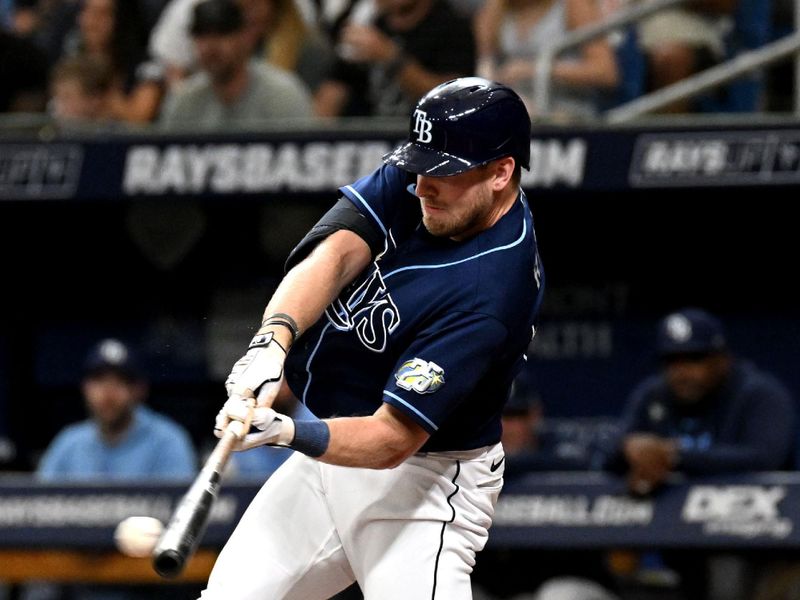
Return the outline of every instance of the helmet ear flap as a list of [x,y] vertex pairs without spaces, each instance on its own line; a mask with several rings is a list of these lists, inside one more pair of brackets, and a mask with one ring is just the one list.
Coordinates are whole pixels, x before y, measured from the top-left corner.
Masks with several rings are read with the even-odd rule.
[[383,157],[385,162],[414,173],[432,176],[454,175],[504,156],[513,156],[522,167],[529,168],[530,154],[531,120],[522,99],[508,86],[478,77],[465,77],[446,82],[434,88],[419,100],[410,117],[408,141]]

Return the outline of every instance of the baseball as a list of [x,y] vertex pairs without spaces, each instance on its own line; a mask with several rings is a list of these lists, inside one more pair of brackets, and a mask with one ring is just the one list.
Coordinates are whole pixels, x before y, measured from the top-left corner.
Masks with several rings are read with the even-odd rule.
[[144,516],[131,516],[120,522],[116,528],[114,537],[117,548],[124,554],[134,557],[145,557],[151,554],[164,528],[162,522],[155,518]]

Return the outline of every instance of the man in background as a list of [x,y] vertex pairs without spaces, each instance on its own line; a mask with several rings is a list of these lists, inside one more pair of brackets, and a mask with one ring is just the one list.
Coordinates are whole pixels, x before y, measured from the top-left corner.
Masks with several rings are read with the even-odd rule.
[[190,31],[195,48],[200,71],[169,92],[165,99],[160,124],[166,129],[186,128],[217,129],[246,126],[273,119],[302,118],[312,116],[310,92],[296,74],[260,61],[251,61],[251,46],[246,33],[242,10],[234,0],[204,0],[194,7]]
[[[36,473],[40,480],[49,482],[80,481],[89,482],[190,480],[197,471],[198,461],[190,436],[183,426],[143,405],[150,391],[143,369],[130,347],[117,339],[109,338],[101,341],[91,349],[85,360],[81,388],[88,414],[87,420],[66,426],[51,443],[40,460]],[[21,600],[142,600],[154,598],[154,590],[146,586],[142,589],[130,586],[62,586],[34,582],[24,587],[20,595]]]
[[149,390],[144,373],[127,345],[116,339],[105,339],[96,345],[86,357],[84,375],[81,387],[89,416],[88,420],[68,426],[59,433],[46,450],[38,466],[37,475],[41,480],[138,479],[172,479],[191,478],[197,470],[197,458],[190,436],[181,425],[143,405]]
[[[605,469],[625,475],[631,493],[643,495],[655,492],[674,473],[692,476],[795,469],[796,411],[792,397],[781,382],[746,359],[736,357],[730,349],[723,326],[717,317],[700,308],[686,308],[665,316],[658,327],[656,348],[662,371],[647,378],[634,389],[629,399],[621,427],[621,434],[604,460]],[[709,597],[709,590],[714,584],[710,577],[709,553],[680,550],[661,554],[666,566],[678,573],[682,590],[686,597],[699,600]],[[751,563],[742,563],[742,568],[752,568]],[[763,552],[756,558],[768,560]]]
[[666,316],[661,322],[658,331],[657,350],[662,366],[661,372],[646,379],[636,387],[629,398],[619,440],[607,460],[607,468],[625,473],[632,492],[647,493],[658,487],[673,471],[694,475],[794,469],[796,418],[793,400],[782,383],[747,360],[735,357],[729,348],[720,319],[701,309],[687,308]]
[[445,0],[376,0],[376,17],[365,23],[350,22],[342,28],[337,39],[338,59],[334,64],[328,77],[314,93],[314,110],[317,115],[323,117],[359,116],[406,117],[411,111],[417,99],[431,88],[452,78],[473,74],[475,66],[475,41],[469,20],[456,12]]

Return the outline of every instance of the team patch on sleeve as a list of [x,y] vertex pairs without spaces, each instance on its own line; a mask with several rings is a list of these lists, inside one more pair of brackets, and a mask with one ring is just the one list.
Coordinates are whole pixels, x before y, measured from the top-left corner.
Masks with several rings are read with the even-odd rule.
[[422,394],[435,392],[445,383],[444,374],[444,369],[432,361],[427,361],[417,358],[404,362],[395,375],[398,386],[403,389],[413,391]]

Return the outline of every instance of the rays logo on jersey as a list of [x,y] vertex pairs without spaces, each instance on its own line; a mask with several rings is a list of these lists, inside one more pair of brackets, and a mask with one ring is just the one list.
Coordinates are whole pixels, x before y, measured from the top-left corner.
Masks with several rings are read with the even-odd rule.
[[432,393],[438,390],[445,382],[443,368],[431,361],[426,361],[415,357],[414,359],[407,361],[402,365],[395,375],[398,386],[406,390],[417,392],[421,394]]
[[346,300],[340,297],[325,310],[331,324],[340,331],[355,331],[363,345],[374,352],[383,352],[386,348],[389,335],[401,324],[399,311],[387,289],[379,270],[376,265],[375,272],[348,295]]

